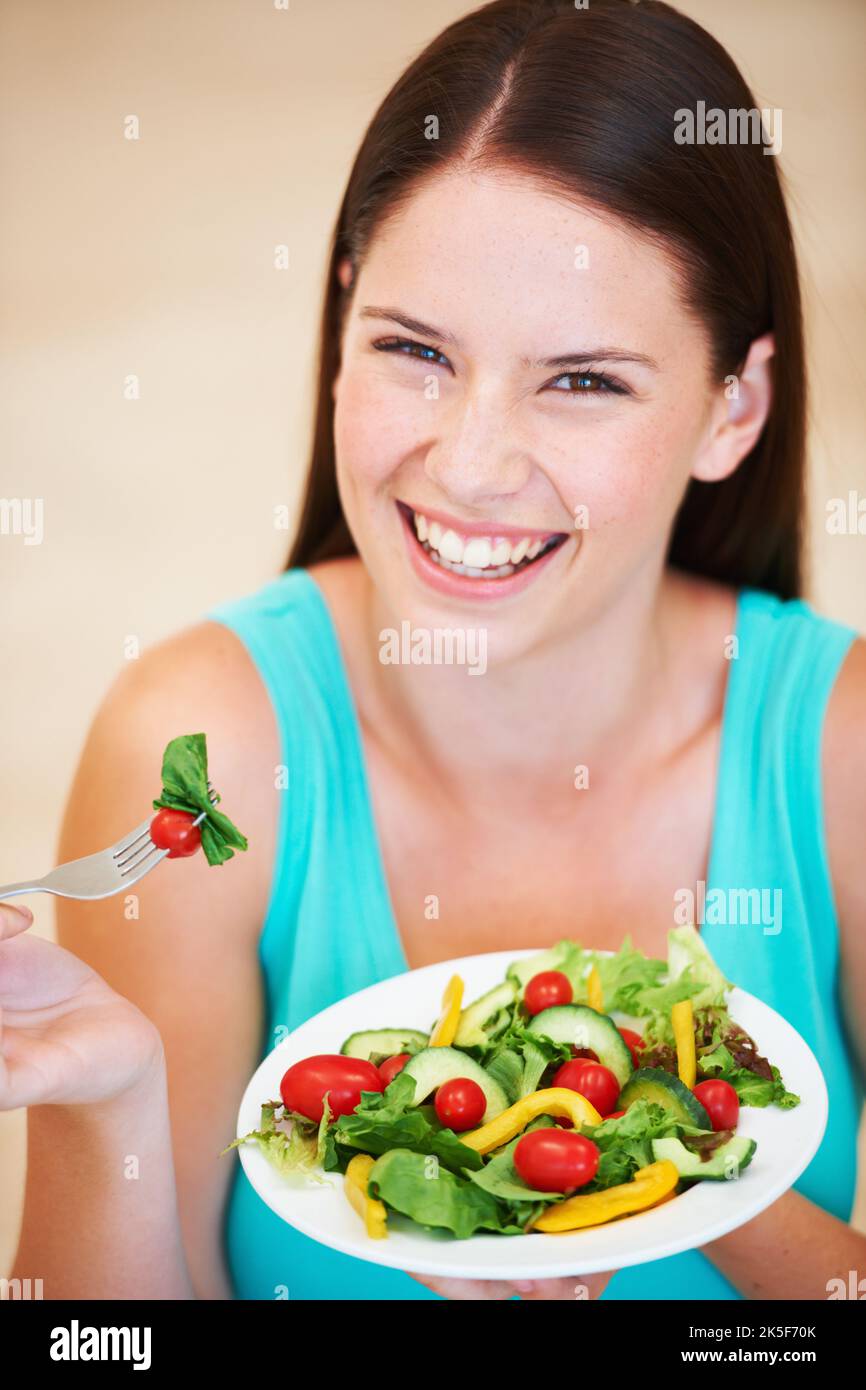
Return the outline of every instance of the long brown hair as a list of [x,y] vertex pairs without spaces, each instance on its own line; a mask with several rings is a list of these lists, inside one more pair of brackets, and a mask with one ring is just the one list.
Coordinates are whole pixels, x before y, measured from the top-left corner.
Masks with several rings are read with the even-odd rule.
[[[288,568],[355,552],[339,501],[335,472],[332,387],[340,362],[342,324],[351,294],[338,284],[337,265],[349,256],[356,276],[376,228],[401,209],[422,181],[452,165],[515,169],[539,179],[557,193],[607,210],[661,243],[683,270],[688,302],[709,330],[716,381],[738,372],[753,339],[772,329],[776,336],[771,414],[757,444],[731,477],[716,483],[690,481],[673,527],[668,559],[677,566],[736,586],[752,584],[790,598],[800,593],[806,394],[801,308],[795,252],[776,159],[759,143],[676,143],[674,114],[682,110],[752,111],[757,103],[731,58],[703,28],[659,0],[594,0],[583,10],[569,0],[495,0],[447,27],[413,62],[376,110],[355,160],[333,233],[322,316],[314,432],[305,498]],[[438,139],[425,138],[430,115],[439,117]]]

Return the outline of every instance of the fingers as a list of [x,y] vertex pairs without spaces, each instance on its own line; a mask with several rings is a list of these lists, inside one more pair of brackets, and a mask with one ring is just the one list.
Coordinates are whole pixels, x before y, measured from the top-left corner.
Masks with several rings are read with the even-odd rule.
[[454,1301],[491,1301],[512,1299],[515,1295],[515,1289],[506,1281],[493,1281],[456,1278],[444,1278],[415,1274],[410,1276],[442,1297]]
[[593,1301],[599,1298],[616,1271],[598,1273],[562,1278],[511,1281],[514,1291],[521,1299],[529,1301]]
[[32,911],[27,907],[23,906],[19,907],[6,903],[0,903],[0,940],[8,939],[17,935],[28,928],[34,920]]

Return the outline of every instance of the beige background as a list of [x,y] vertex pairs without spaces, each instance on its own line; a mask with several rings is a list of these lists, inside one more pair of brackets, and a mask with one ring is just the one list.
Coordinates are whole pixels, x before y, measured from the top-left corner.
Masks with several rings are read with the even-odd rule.
[[[5,205],[0,232],[0,272],[5,311],[2,496],[44,499],[44,542],[27,547],[20,536],[0,536],[3,835],[0,839],[0,883],[51,865],[64,797],[93,708],[121,663],[127,635],[147,644],[193,620],[216,601],[254,588],[281,568],[288,536],[273,525],[274,506],[297,500],[306,453],[316,322],[326,241],[360,135],[383,94],[422,44],[469,7],[460,0],[291,0],[287,12],[267,0],[69,0],[6,0],[0,7],[0,129]],[[802,257],[815,396],[812,444],[812,596],[822,611],[866,629],[866,537],[826,535],[826,499],[866,487],[862,450],[866,393],[863,241],[866,228],[862,56],[866,48],[866,4],[854,0],[690,0],[680,5],[728,46],[755,89],[758,105],[783,108],[783,154]],[[0,1274],[14,1252],[23,1179],[24,1116],[0,1116]],[[32,897],[40,932],[52,931],[51,900]],[[274,246],[289,246],[289,270],[273,269]],[[122,138],[127,116],[141,120],[137,143]],[[140,400],[123,399],[128,374],[140,379]],[[866,1228],[862,1180],[858,1220]]]

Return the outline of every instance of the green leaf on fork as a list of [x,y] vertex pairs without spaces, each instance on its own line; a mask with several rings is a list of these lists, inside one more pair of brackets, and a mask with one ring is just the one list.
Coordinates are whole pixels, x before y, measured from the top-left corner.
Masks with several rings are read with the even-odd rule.
[[206,738],[203,732],[178,737],[169,742],[164,753],[162,767],[162,795],[153,802],[154,809],[165,808],[184,811],[196,816],[203,812],[206,818],[200,823],[202,848],[210,865],[219,865],[233,857],[235,849],[247,850],[248,840],[226,815],[215,808],[209,797]]

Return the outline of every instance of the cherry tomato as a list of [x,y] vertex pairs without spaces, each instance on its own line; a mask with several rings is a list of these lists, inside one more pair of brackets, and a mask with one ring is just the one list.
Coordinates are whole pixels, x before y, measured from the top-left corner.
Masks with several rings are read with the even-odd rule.
[[330,1111],[333,1116],[353,1113],[360,1100],[362,1091],[382,1092],[386,1087],[376,1067],[370,1061],[339,1055],[324,1054],[310,1057],[297,1062],[286,1071],[280,1085],[281,1098],[286,1108],[299,1113],[318,1123],[323,1115],[323,1098],[327,1092]]
[[194,824],[196,817],[187,812],[169,808],[161,808],[151,822],[150,833],[152,841],[158,848],[169,850],[168,858],[188,857],[197,851],[201,843],[200,828]]
[[529,1132],[520,1139],[514,1150],[513,1161],[518,1174],[531,1187],[540,1191],[569,1192],[590,1182],[596,1173],[600,1157],[599,1148],[585,1136],[555,1128],[545,1128]]
[[406,1053],[391,1056],[380,1063],[377,1069],[386,1087],[402,1069],[412,1054]]
[[707,1111],[714,1131],[736,1128],[739,1114],[739,1100],[736,1090],[727,1082],[720,1078],[704,1080],[693,1088],[693,1093]]
[[639,1054],[645,1046],[644,1041],[640,1034],[627,1028],[620,1028],[618,1031],[627,1045],[631,1054],[633,1064],[636,1068],[640,1066]]
[[608,1119],[616,1119],[621,1117],[625,1115],[626,1111],[624,1109],[619,1111],[614,1111],[603,1118]]
[[546,1009],[571,1003],[573,998],[573,991],[571,983],[566,975],[558,970],[543,971],[532,977],[525,987],[524,996],[524,1003],[528,1012],[534,1016]]
[[435,1098],[435,1109],[440,1122],[446,1127],[458,1132],[466,1131],[477,1127],[481,1122],[487,1106],[487,1101],[483,1090],[474,1080],[467,1078],[454,1078],[445,1082],[438,1088]]
[[554,1087],[562,1086],[575,1091],[584,1096],[604,1118],[615,1108],[619,1096],[620,1088],[618,1080],[612,1071],[599,1063],[585,1060],[573,1060],[563,1064],[555,1074],[552,1083]]
[[590,1049],[582,1048],[582,1049],[572,1045],[571,1048],[573,1058],[578,1058],[595,1061],[599,1061],[597,1054]]

